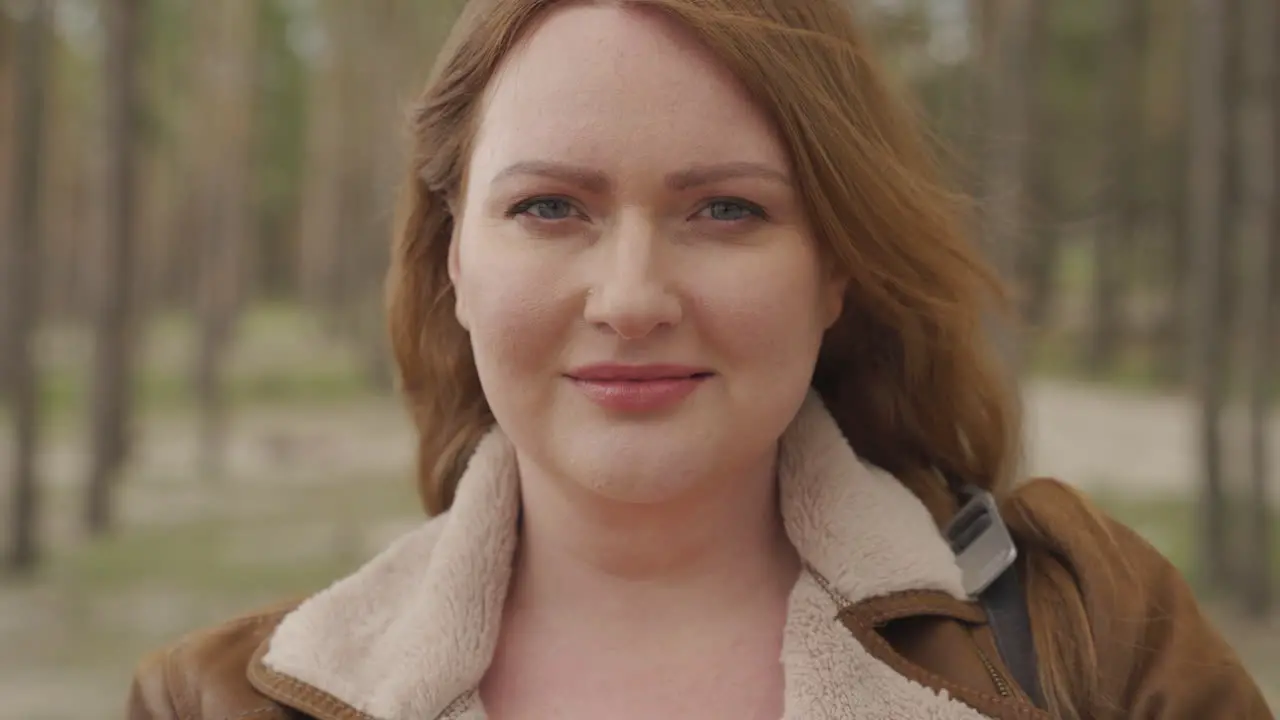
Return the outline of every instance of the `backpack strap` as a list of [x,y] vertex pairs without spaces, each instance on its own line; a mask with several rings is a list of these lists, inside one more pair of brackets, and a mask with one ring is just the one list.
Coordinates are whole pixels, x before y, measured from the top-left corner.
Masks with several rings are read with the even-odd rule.
[[1000,515],[997,503],[990,493],[975,486],[956,483],[953,488],[963,505],[943,530],[961,568],[965,590],[982,606],[993,632],[1000,655],[1013,677],[1037,707],[1044,708],[1043,694],[1038,679],[1038,669],[1025,594],[1016,566],[1018,551],[1012,536]]
[[985,612],[994,635],[998,651],[1014,678],[1037,707],[1045,708],[1043,693],[1039,683],[1037,657],[1032,637],[1029,614],[1024,590],[1016,565],[1010,565],[978,598]]

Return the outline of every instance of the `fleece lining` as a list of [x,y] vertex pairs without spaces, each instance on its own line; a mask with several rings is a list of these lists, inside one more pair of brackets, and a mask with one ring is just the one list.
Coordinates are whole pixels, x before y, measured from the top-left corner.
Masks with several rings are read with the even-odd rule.
[[[485,436],[470,460],[451,509],[405,535],[356,572],[307,600],[280,622],[264,660],[267,667],[323,691],[376,720],[418,720],[442,716],[480,720],[486,716],[476,690],[494,654],[517,541],[519,482],[514,450],[499,429]],[[817,395],[811,394],[781,440],[779,460],[780,508],[788,535],[806,567],[790,594],[782,652],[785,686],[784,720],[976,720],[985,717],[964,704],[906,678],[869,653],[836,618],[841,605],[906,590],[934,590],[965,598],[956,560],[923,504],[892,476],[858,459]]]

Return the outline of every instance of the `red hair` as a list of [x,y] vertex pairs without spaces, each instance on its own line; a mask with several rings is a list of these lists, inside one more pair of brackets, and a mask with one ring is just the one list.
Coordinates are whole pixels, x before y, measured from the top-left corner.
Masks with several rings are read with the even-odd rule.
[[[611,0],[661,10],[691,30],[730,69],[769,114],[789,152],[811,226],[828,261],[849,279],[844,314],[825,336],[812,382],[858,455],[899,477],[941,520],[954,506],[947,479],[1004,493],[1019,461],[1019,407],[1015,390],[984,331],[984,317],[1006,308],[1003,288],[966,235],[968,203],[945,187],[911,107],[892,89],[841,0]],[[559,0],[471,0],[452,32],[413,114],[414,151],[405,186],[388,285],[390,331],[404,391],[419,433],[419,486],[428,513],[447,510],[470,452],[493,421],[482,391],[467,336],[456,319],[446,260],[454,226],[449,201],[459,194],[486,88],[501,62],[532,23]],[[1062,665],[1044,655],[1046,689],[1055,717],[1084,715],[1072,698],[1084,692],[1085,661]],[[1066,646],[1060,638],[1088,637],[1079,614],[1035,612],[1036,580],[1029,582],[1038,648],[1057,651]]]

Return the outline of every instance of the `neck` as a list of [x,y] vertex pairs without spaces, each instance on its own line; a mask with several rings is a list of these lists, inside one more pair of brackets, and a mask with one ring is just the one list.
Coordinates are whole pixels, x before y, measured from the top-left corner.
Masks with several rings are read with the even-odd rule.
[[705,615],[709,607],[721,610],[748,599],[783,603],[798,572],[798,560],[784,530],[778,506],[774,453],[736,468],[733,476],[702,483],[697,491],[658,504],[623,503],[603,497],[571,482],[557,482],[544,478],[522,483],[522,522],[511,598],[513,609],[553,609],[556,615],[605,620],[612,614],[628,621],[662,622],[674,615]]

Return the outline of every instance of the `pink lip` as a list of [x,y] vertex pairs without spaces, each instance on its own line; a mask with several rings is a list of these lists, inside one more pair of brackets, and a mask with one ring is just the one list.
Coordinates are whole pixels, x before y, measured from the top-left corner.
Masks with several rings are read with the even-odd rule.
[[632,365],[601,364],[576,368],[566,376],[590,399],[606,409],[623,412],[652,412],[676,405],[695,391],[702,382],[712,377],[712,373],[704,368],[676,365]]

